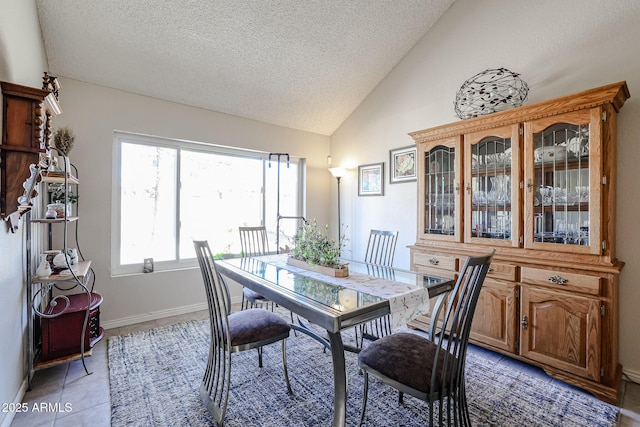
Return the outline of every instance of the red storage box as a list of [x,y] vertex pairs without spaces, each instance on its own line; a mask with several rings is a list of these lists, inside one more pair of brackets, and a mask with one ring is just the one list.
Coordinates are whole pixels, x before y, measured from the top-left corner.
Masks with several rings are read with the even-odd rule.
[[[86,293],[68,295],[70,304],[66,311],[58,317],[50,318],[42,318],[41,322],[42,340],[42,352],[39,361],[45,361],[81,353],[81,342],[82,328],[86,313],[88,298]],[[104,330],[100,326],[99,316],[100,312],[99,307],[103,300],[102,296],[96,293],[91,293],[90,313],[84,338],[84,348],[85,352],[91,349],[104,335]],[[58,314],[64,310],[66,304],[63,299],[57,299],[57,305],[52,307],[50,303],[45,310],[46,315]]]

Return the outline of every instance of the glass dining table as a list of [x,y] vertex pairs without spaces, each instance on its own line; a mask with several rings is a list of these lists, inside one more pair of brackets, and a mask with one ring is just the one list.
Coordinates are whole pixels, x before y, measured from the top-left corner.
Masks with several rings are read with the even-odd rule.
[[[326,331],[326,337],[320,336],[302,322],[292,326],[296,330],[306,333],[322,343],[331,350],[334,378],[334,426],[345,426],[347,388],[345,364],[345,350],[357,351],[359,349],[343,344],[341,331],[390,314],[392,327],[402,326],[415,317],[432,312],[432,319],[437,317],[445,296],[454,286],[454,279],[430,276],[396,268],[378,266],[351,260],[341,260],[348,263],[349,276],[342,278],[333,277],[287,264],[287,254],[265,256],[229,259],[216,261],[217,270],[222,275],[262,295],[276,304],[289,310],[300,318],[318,326]],[[434,309],[430,310],[429,299],[439,297]]]

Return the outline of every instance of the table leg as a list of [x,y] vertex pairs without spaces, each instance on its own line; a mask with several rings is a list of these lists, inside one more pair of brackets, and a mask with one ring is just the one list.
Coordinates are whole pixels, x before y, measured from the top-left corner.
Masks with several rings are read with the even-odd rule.
[[346,418],[346,405],[347,395],[346,370],[344,348],[340,332],[334,333],[328,332],[329,339],[331,346],[331,350],[333,363],[334,379],[334,418],[333,427],[341,427],[345,426]]

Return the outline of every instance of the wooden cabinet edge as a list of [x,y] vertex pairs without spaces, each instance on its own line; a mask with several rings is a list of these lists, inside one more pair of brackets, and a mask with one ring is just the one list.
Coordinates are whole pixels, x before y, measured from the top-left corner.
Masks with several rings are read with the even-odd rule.
[[[18,176],[10,171],[31,171],[31,164],[35,165],[39,164],[38,155],[49,149],[50,123],[50,117],[62,113],[59,103],[51,91],[43,89],[39,89],[8,82],[0,82],[2,97],[3,118],[2,123],[2,139],[0,143],[0,154],[2,158],[0,165],[1,172],[0,183],[2,187],[2,193],[0,210],[2,218],[8,221],[11,232],[16,232],[19,218],[31,209],[31,198],[33,185],[27,187],[23,185],[32,179],[36,185],[40,176]],[[27,120],[30,131],[24,140],[18,136],[19,145],[9,138],[9,129],[12,125],[7,116],[10,100],[23,100],[36,106],[28,110],[30,116]],[[13,198],[17,194],[22,194],[23,190],[28,199],[28,203],[20,205],[18,201],[21,196]]]

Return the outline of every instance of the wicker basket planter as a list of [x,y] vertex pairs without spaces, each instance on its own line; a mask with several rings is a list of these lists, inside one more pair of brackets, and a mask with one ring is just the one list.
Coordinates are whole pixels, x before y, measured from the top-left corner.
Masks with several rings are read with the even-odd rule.
[[307,262],[291,257],[287,257],[287,263],[291,265],[311,271],[313,271],[330,276],[339,278],[348,277],[349,273],[348,264],[340,264],[338,268],[329,267],[307,263]]

